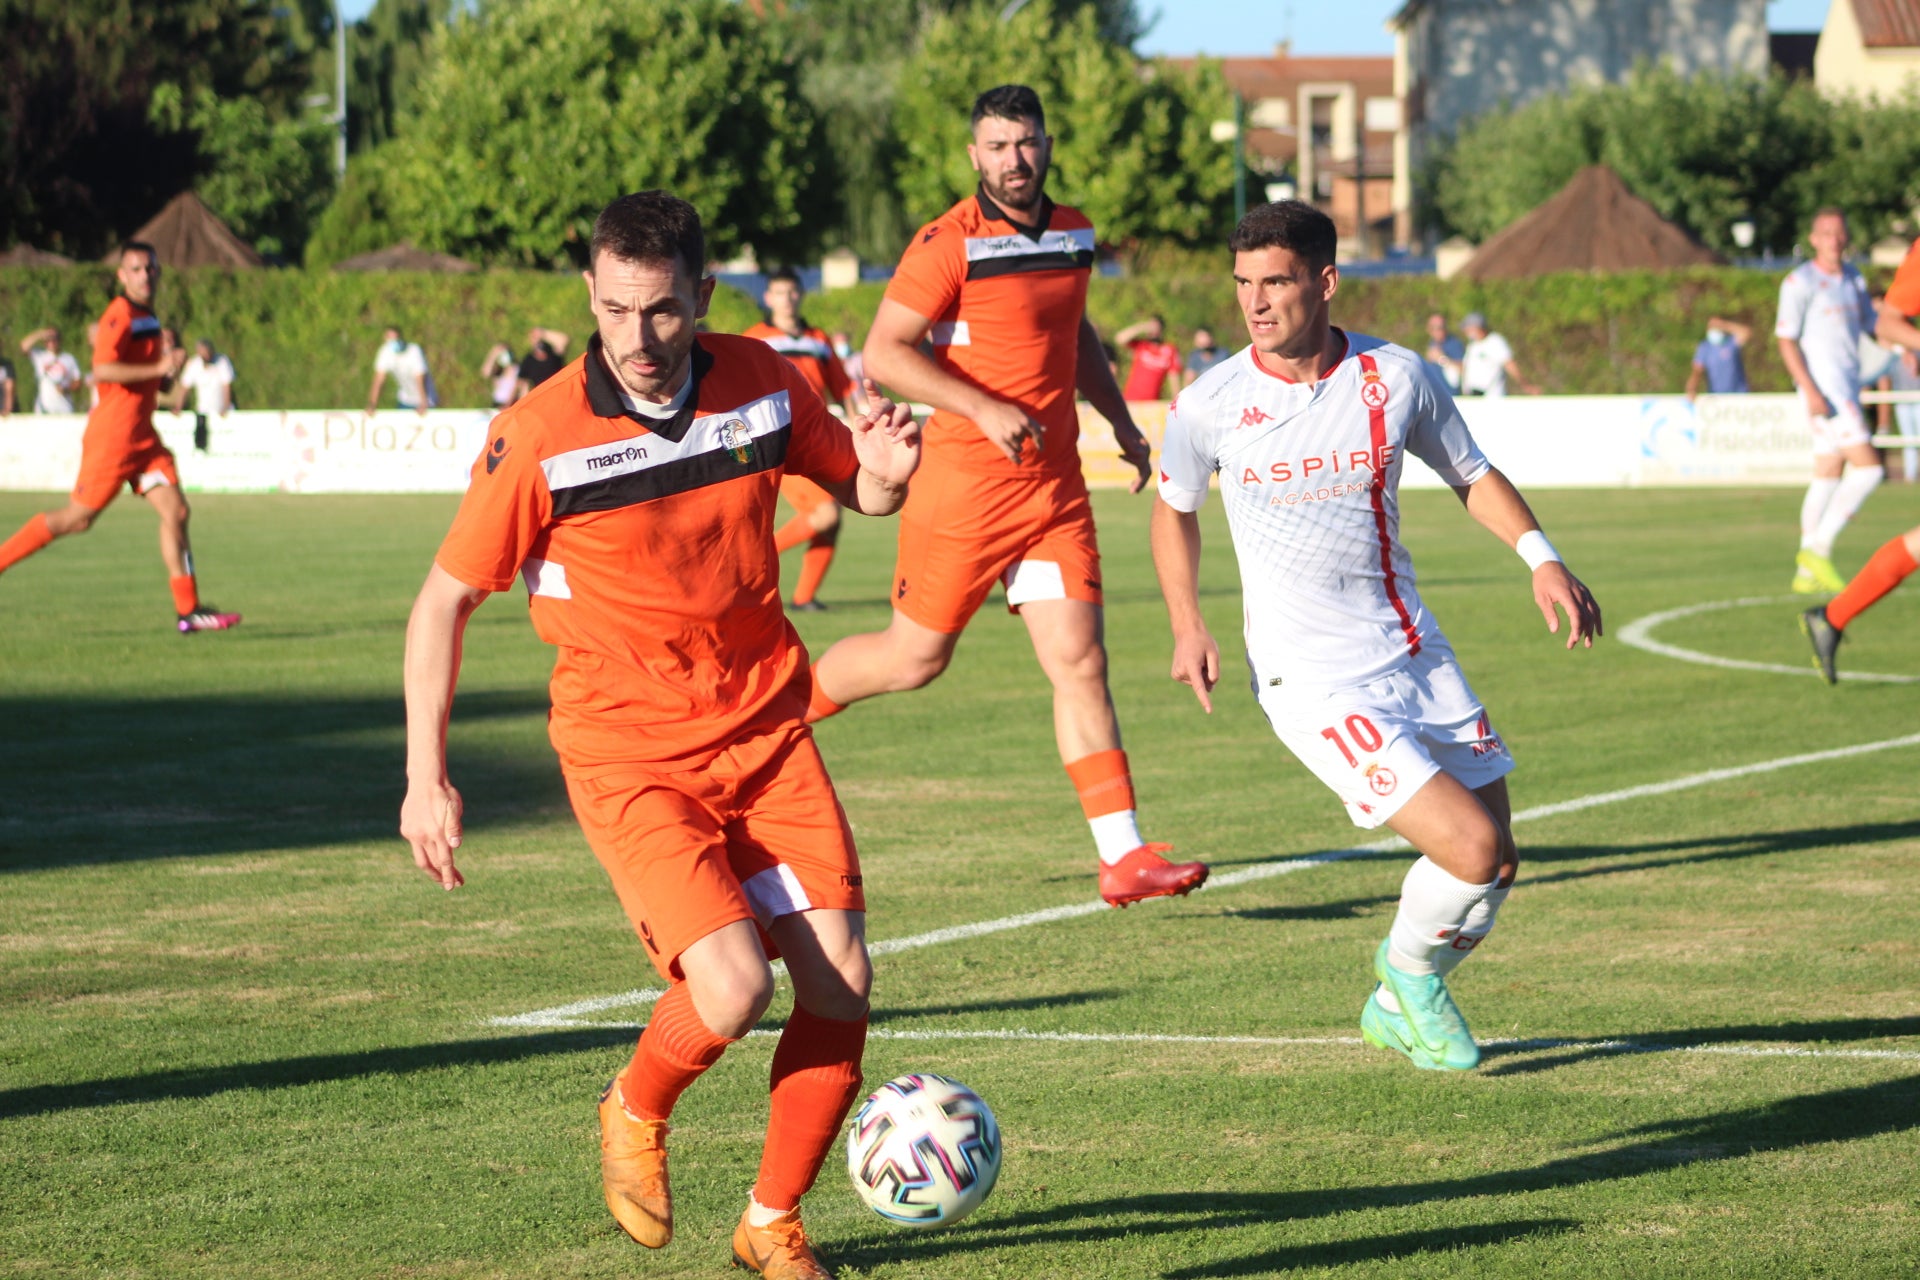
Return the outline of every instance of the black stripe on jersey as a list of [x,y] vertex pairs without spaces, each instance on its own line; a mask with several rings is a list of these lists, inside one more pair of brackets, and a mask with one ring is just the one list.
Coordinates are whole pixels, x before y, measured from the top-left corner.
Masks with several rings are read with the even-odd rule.
[[551,494],[553,518],[618,509],[653,501],[776,469],[784,465],[792,428],[790,424],[752,440],[752,454],[747,462],[740,462],[730,450],[720,449],[628,474],[556,490]]
[[1094,252],[1083,250],[1072,252],[1052,252],[980,259],[969,262],[966,279],[979,280],[1019,273],[1061,270],[1090,270],[1094,261]]

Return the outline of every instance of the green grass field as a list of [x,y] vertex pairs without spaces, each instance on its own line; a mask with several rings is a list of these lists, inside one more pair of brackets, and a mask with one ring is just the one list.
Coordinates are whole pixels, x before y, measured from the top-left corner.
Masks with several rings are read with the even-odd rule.
[[[467,888],[447,895],[419,876],[393,830],[402,786],[400,663],[404,617],[454,500],[202,496],[194,534],[207,594],[248,619],[230,635],[175,636],[149,512],[134,501],[0,578],[0,1274],[135,1277],[717,1277],[757,1159],[772,1038],[746,1040],[688,1093],[674,1122],[678,1239],[659,1255],[627,1242],[600,1203],[594,1103],[646,1011],[631,1005],[514,1026],[489,1021],[655,985],[650,967],[572,821],[544,730],[546,653],[511,597],[475,616],[452,734],[453,776],[468,798]],[[843,1277],[1913,1276],[1920,1259],[1920,951],[1913,905],[1920,831],[1910,744],[1531,817],[1516,829],[1527,865],[1496,935],[1453,984],[1489,1055],[1473,1075],[1436,1075],[1357,1043],[1356,1020],[1408,855],[1356,857],[1147,904],[881,955],[867,1079],[929,1069],[967,1080],[995,1106],[1008,1141],[1000,1188],[973,1220],[942,1234],[891,1228],[855,1202],[835,1157],[807,1206],[812,1234]],[[1406,528],[1426,593],[1518,759],[1517,810],[1913,734],[1920,688],[1691,664],[1608,640],[1568,655],[1541,630],[1521,565],[1441,494],[1408,494]],[[863,847],[875,941],[1091,899],[1092,847],[1052,748],[1047,693],[1018,624],[991,603],[936,686],[853,709],[819,734]],[[1215,504],[1205,586],[1231,674],[1213,718],[1165,676],[1168,641],[1145,550],[1146,500],[1100,495],[1114,682],[1149,834],[1228,873],[1370,840],[1277,744],[1239,683],[1237,580]],[[1603,602],[1611,632],[1655,611],[1785,592],[1800,494],[1784,491],[1535,493],[1548,531]],[[1777,600],[1679,617],[1656,630],[1660,642],[1734,660],[1806,666],[1793,603]],[[814,646],[884,622],[892,526],[856,520],[804,636]],[[1920,677],[1920,591],[1867,614],[1842,653],[1846,669]],[[1894,485],[1876,495],[1838,550],[1843,570],[1920,517],[1920,490]],[[1,494],[0,534],[48,500]]]

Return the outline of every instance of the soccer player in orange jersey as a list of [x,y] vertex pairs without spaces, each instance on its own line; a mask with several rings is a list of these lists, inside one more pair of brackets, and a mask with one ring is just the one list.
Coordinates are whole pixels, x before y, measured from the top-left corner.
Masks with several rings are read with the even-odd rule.
[[[807,325],[799,312],[804,292],[797,273],[786,267],[771,272],[762,298],[770,320],[747,328],[742,335],[763,340],[793,363],[821,399],[843,407],[850,419],[855,411],[851,383],[825,332]],[[825,608],[815,597],[834,556],[840,521],[840,506],[824,489],[801,476],[789,475],[782,480],[781,493],[798,514],[776,530],[775,547],[782,554],[803,541],[808,543],[792,602],[794,610],[819,611]]]
[[117,274],[123,293],[111,302],[93,332],[93,376],[99,396],[83,434],[81,472],[66,506],[37,515],[0,545],[0,573],[62,536],[85,532],[124,485],[148,500],[160,517],[160,552],[167,569],[180,634],[229,629],[241,620],[239,614],[222,612],[199,601],[188,535],[189,507],[181,491],[174,457],[153,429],[153,413],[162,384],[180,371],[187,354],[169,340],[152,308],[161,270],[155,249],[134,241],[122,247]]
[[981,177],[979,189],[914,235],[880,306],[863,352],[868,372],[903,396],[935,407],[926,427],[927,466],[902,513],[891,625],[884,631],[845,637],[818,660],[810,718],[817,720],[864,698],[925,686],[946,669],[964,627],[998,580],[1027,628],[1037,657],[1053,688],[1056,743],[1095,837],[1102,898],[1114,905],[1193,890],[1207,877],[1203,863],[1169,864],[1169,846],[1145,843],[1136,823],[1132,782],[1107,681],[1098,546],[1077,447],[1076,387],[1112,425],[1124,458],[1138,468],[1137,493],[1151,474],[1150,446],[1134,425],[1084,310],[1095,245],[1094,228],[1079,211],[1055,204],[1043,193],[1051,149],[1040,101],[1030,87],[1010,85],[984,92],[974,104],[969,158]]
[[600,1099],[603,1184],[610,1211],[635,1241],[661,1248],[673,1234],[664,1142],[676,1098],[767,1012],[774,988],[769,956],[784,956],[795,1002],[773,1057],[771,1110],[758,1180],[732,1240],[736,1261],[773,1280],[825,1278],[798,1213],[859,1087],[870,986],[861,871],[849,828],[804,719],[810,686],[807,653],[781,609],[773,527],[779,478],[789,470],[809,477],[856,511],[880,516],[898,510],[919,459],[918,429],[906,408],[880,400],[847,427],[833,418],[796,369],[758,340],[695,332],[712,293],[699,217],[691,205],[661,191],[621,196],[596,219],[585,280],[597,330],[584,355],[496,417],[466,496],[414,607],[407,638],[408,787],[400,822],[418,865],[447,890],[461,885],[462,799],[447,777],[446,732],[467,618],[488,595],[525,580],[535,630],[557,649],[549,729],[578,821],[667,987],[633,1054]]

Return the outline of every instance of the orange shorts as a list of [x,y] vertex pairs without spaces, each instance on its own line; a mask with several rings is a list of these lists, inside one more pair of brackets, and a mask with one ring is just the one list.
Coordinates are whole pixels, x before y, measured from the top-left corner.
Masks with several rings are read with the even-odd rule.
[[961,631],[998,581],[1006,587],[1009,612],[1030,601],[1074,599],[1100,606],[1103,600],[1096,533],[1084,480],[1077,474],[1008,481],[941,467],[936,459],[916,474],[901,514],[893,607],[918,624],[948,635]]
[[808,514],[822,505],[837,501],[834,497],[818,484],[802,476],[789,474],[783,476],[780,483],[780,493],[797,512],[803,515]]
[[737,920],[755,921],[770,958],[779,954],[767,932],[779,917],[811,909],[865,910],[862,879],[851,831],[808,728],[796,725],[728,746],[702,768],[679,771],[637,765],[566,778],[570,800],[590,846],[606,872],[658,972],[669,982],[683,978],[678,958],[691,943]]
[[122,484],[141,495],[162,484],[180,486],[174,456],[168,448],[158,440],[129,449],[117,442],[110,447],[89,444],[83,436],[81,468],[71,496],[74,502],[97,511],[106,508],[117,495]]

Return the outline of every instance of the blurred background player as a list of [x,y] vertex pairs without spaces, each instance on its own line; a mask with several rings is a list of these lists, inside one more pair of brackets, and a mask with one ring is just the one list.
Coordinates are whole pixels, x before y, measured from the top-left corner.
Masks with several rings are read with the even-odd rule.
[[189,507],[180,489],[175,459],[153,429],[153,414],[163,382],[180,371],[186,354],[167,340],[152,308],[162,269],[152,246],[134,241],[121,248],[117,277],[123,292],[109,304],[95,328],[92,374],[100,397],[83,433],[80,475],[66,506],[34,517],[0,546],[0,573],[62,536],[85,532],[124,486],[147,499],[159,516],[161,555],[168,571],[179,633],[229,629],[241,620],[239,614],[222,612],[199,601],[188,534]]
[[1150,446],[1135,426],[1084,312],[1095,247],[1095,231],[1081,212],[1055,204],[1043,193],[1052,146],[1033,89],[1009,84],[983,93],[974,103],[968,154],[981,186],[912,238],[878,310],[864,350],[869,373],[905,398],[935,407],[925,430],[928,461],[902,513],[891,624],[886,631],[846,636],[816,663],[811,719],[818,720],[866,697],[923,687],[947,669],[960,634],[998,580],[1005,587],[1008,608],[1022,618],[1052,689],[1057,746],[1094,834],[1102,898],[1114,905],[1193,890],[1208,874],[1203,863],[1171,864],[1139,835],[1130,773],[1108,686],[1098,545],[1077,447],[1076,387],[1112,426],[1124,459],[1137,468],[1136,493],[1151,475]]
[[1816,211],[1807,238],[1815,255],[1786,276],[1781,283],[1775,332],[1783,362],[1805,404],[1813,439],[1813,477],[1802,503],[1800,544],[1791,588],[1795,593],[1838,592],[1846,583],[1830,560],[1835,540],[1885,475],[1859,400],[1860,338],[1875,331],[1876,320],[1871,296],[1859,271],[1845,260],[1851,237],[1845,214],[1835,207]]
[[[822,401],[842,407],[850,420],[856,411],[853,384],[825,332],[806,324],[799,311],[805,294],[798,275],[787,267],[770,273],[762,298],[769,319],[745,330],[743,336],[764,341],[794,365]],[[786,475],[781,481],[781,494],[798,513],[775,531],[775,548],[781,554],[805,541],[807,545],[791,604],[798,611],[817,611],[825,608],[815,596],[834,558],[841,517],[840,508],[830,493],[802,475]]]
[[1129,402],[1154,402],[1168,398],[1169,382],[1177,392],[1182,361],[1178,348],[1165,340],[1164,319],[1158,314],[1116,332],[1113,342],[1130,353],[1130,366],[1122,397]]
[[576,816],[668,990],[655,1005],[633,1056],[600,1098],[604,1195],[617,1222],[641,1245],[664,1247],[673,1231],[664,1139],[678,1096],[766,1013],[775,988],[769,954],[784,956],[795,1002],[773,1055],[770,1113],[758,1180],[733,1237],[734,1260],[773,1280],[823,1280],[798,1212],[859,1088],[871,977],[860,870],[850,830],[806,723],[807,653],[778,604],[778,561],[770,546],[779,476],[788,467],[813,477],[858,511],[882,516],[898,509],[920,456],[908,409],[880,401],[849,430],[833,418],[794,368],[755,340],[695,332],[713,291],[698,213],[665,191],[621,196],[595,220],[586,281],[597,328],[584,356],[500,416],[409,620],[405,668],[409,782],[400,822],[418,866],[449,891],[461,884],[462,799],[447,778],[446,733],[467,619],[488,595],[525,579],[535,630],[557,649],[549,726]]
[[21,341],[21,351],[27,355],[36,375],[35,414],[70,414],[75,412],[74,396],[85,383],[81,368],[73,353],[62,350],[62,335],[57,327],[44,327],[28,334]]
[[1600,633],[1601,615],[1589,592],[1563,566],[1520,495],[1478,450],[1452,398],[1420,354],[1330,326],[1330,304],[1339,284],[1334,223],[1311,205],[1290,200],[1250,210],[1231,237],[1234,282],[1253,345],[1188,389],[1169,416],[1151,532],[1152,550],[1175,637],[1171,675],[1191,687],[1205,710],[1220,673],[1220,655],[1198,601],[1199,511],[1217,474],[1242,575],[1246,645],[1254,695],[1283,744],[1342,799],[1355,826],[1387,826],[1422,854],[1404,878],[1397,916],[1374,958],[1377,986],[1362,1010],[1364,1038],[1428,1069],[1471,1069],[1481,1055],[1447,988],[1446,977],[1488,933],[1518,871],[1505,777],[1514,763],[1416,590],[1411,558],[1399,539],[1398,483],[1409,450],[1453,486],[1471,517],[1517,551],[1530,567],[1535,601],[1555,633],[1565,611],[1568,648]]
[[[1837,683],[1837,650],[1846,628],[1863,612],[1892,591],[1913,572],[1920,561],[1920,527],[1889,540],[1878,548],[1858,574],[1826,605],[1806,611],[1801,623],[1812,644],[1815,664],[1830,684]],[[1916,241],[1903,259],[1879,309],[1874,335],[1880,343],[1909,352],[1920,351],[1920,329],[1913,322],[1920,314],[1920,241]]]

